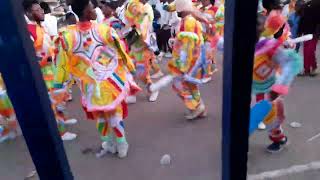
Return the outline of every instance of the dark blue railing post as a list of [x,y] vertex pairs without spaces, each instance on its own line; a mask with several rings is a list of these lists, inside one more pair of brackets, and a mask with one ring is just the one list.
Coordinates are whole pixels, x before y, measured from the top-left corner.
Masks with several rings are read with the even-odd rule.
[[0,0],[0,7],[1,26],[0,31],[0,69],[7,87],[8,93],[11,99],[16,112],[17,117],[33,161],[40,178],[44,180],[72,180],[73,178],[64,149],[63,144],[59,135],[56,122],[50,104],[47,91],[36,59],[30,36],[27,31],[20,0]]
[[226,0],[225,13],[224,57],[223,76],[223,145],[222,149],[223,155],[222,159],[223,169],[223,180],[245,180],[247,172],[248,131],[249,123],[249,116],[253,63],[256,31],[256,16],[258,0],[250,0],[246,1],[240,0]]

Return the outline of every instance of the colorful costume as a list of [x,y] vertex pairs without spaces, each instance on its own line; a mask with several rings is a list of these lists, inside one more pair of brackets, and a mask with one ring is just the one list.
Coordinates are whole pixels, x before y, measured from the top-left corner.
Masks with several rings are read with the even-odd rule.
[[[54,98],[56,93],[54,89],[54,68],[55,70],[54,63],[54,46],[53,42],[50,37],[45,31],[43,27],[38,24],[34,22],[29,21],[27,27],[30,33],[30,36],[34,44],[36,55],[39,59],[39,63],[40,67],[43,77],[45,83],[48,90],[49,96],[51,100],[52,104],[51,103],[57,122],[59,131],[61,136],[62,136],[66,133],[64,121],[65,121],[64,116],[62,111],[60,111],[53,99]],[[61,93],[63,92],[58,92]],[[62,96],[64,95],[59,95]]]
[[[184,18],[183,17],[180,31],[177,35],[175,43],[173,49],[173,57],[171,61],[169,61],[168,66],[170,74],[174,76],[173,84],[173,88],[183,100],[187,108],[191,113],[198,112],[197,116],[205,114],[205,108],[203,102],[202,102],[198,85],[202,84],[202,80],[204,77],[206,69],[206,59],[204,49],[204,43],[202,31],[202,26],[200,22],[196,20],[193,16],[190,15]],[[193,119],[197,117],[195,117],[191,118],[191,115],[189,119]]]
[[[127,70],[133,73],[136,71],[130,58],[125,51],[125,48],[121,45],[119,37],[114,29],[105,24],[96,24],[88,22],[79,22],[75,28],[67,31],[62,34],[57,61],[57,67],[55,75],[55,87],[59,88],[63,87],[63,82],[68,78],[66,73],[71,73],[74,77],[80,81],[79,84],[82,94],[82,104],[87,115],[88,119],[92,119],[97,121],[97,127],[101,137],[102,141],[107,143],[109,147],[114,147],[113,142],[113,133],[116,137],[118,152],[124,146],[128,148],[125,136],[125,130],[123,124],[123,120],[127,115],[127,105],[124,101],[128,94],[129,90],[129,84],[127,74]],[[119,156],[124,157],[127,152],[119,152]]]
[[9,139],[15,138],[17,133],[17,123],[15,114],[14,109],[8,96],[7,93],[3,80],[0,73],[0,143],[1,143]]
[[53,76],[54,70],[53,57],[54,53],[53,50],[53,45],[50,36],[45,32],[44,28],[39,25],[35,23],[29,23],[27,26],[30,33],[31,39],[33,40],[35,49],[36,55],[39,59],[39,63],[44,80],[46,85],[48,89],[49,90],[53,89],[53,82],[54,74]]
[[[121,43],[123,47],[126,47],[126,52],[129,53],[129,48],[124,36],[124,32],[125,26],[119,19],[113,16],[109,18],[104,19],[104,23],[111,27],[115,29],[119,36]],[[127,74],[128,78],[128,81],[130,85],[130,91],[129,96],[130,96],[134,97],[141,89],[134,80],[132,75],[128,70]],[[127,103],[135,103],[136,101],[136,100],[133,102],[129,100],[128,99]]]
[[224,0],[220,0],[222,1],[219,3],[218,9],[215,15],[215,18],[216,22],[215,27],[216,31],[219,36],[223,36],[224,34],[224,15],[225,11]]
[[[215,26],[212,26],[210,23],[209,25],[204,23],[202,23],[203,28],[204,40],[204,45],[206,53],[207,65],[208,63],[206,77],[207,78],[211,79],[211,77],[216,70],[215,61],[216,47],[215,45],[218,40],[219,36],[218,34],[215,34]],[[215,15],[218,9],[216,6],[210,5],[209,6],[203,7],[200,9],[202,13],[203,16],[207,19],[212,22],[214,21]]]
[[134,27],[140,37],[132,44],[130,44],[130,56],[134,59],[137,70],[136,76],[146,84],[151,84],[152,82],[150,75],[151,62],[155,62],[155,56],[153,51],[149,47],[148,41],[149,41],[151,37],[153,17],[152,7],[151,9],[144,5],[138,1],[133,0],[128,3],[127,8],[125,14],[126,19],[128,23],[127,26]]
[[[291,84],[295,77],[300,71],[302,67],[302,58],[292,49],[285,49],[281,47],[286,39],[285,38],[275,39],[270,37],[268,38],[262,37],[256,46],[253,73],[252,96],[252,105],[263,100],[268,100],[272,94],[273,91],[281,96],[288,94],[290,84]],[[267,117],[264,122],[266,124],[269,131],[269,138],[275,143],[281,143],[286,137],[280,125],[285,121],[283,97],[281,97],[273,101],[273,108],[271,112]],[[269,36],[278,31],[282,26],[285,21],[283,17],[274,14],[270,14],[266,22],[264,35]],[[286,33],[284,33],[284,38]]]

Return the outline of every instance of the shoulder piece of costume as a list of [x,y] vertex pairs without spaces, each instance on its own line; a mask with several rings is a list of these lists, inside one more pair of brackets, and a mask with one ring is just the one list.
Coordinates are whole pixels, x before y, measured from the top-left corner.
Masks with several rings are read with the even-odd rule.
[[177,36],[179,40],[180,40],[188,38],[192,40],[196,40],[197,44],[199,44],[203,43],[202,26],[200,22],[196,20],[193,16],[187,16],[182,20],[180,28],[180,31]]

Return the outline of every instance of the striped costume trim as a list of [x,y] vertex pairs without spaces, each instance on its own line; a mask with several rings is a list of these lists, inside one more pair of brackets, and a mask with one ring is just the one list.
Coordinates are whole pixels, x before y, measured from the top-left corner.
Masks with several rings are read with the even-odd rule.
[[117,74],[113,73],[112,72],[112,76],[109,77],[108,80],[119,92],[122,92],[125,87],[125,83],[124,82]]
[[[82,103],[85,108],[86,108],[88,112],[101,111],[106,112],[115,110],[119,104],[120,105],[123,102],[128,95],[130,90],[129,83],[126,81],[125,80],[123,88],[121,88],[122,90],[117,98],[111,103],[107,105],[93,105],[90,100],[93,95],[93,92],[95,91],[92,90],[88,92],[88,100],[84,99],[82,99]],[[94,88],[94,86],[91,86],[91,88]],[[118,85],[119,85],[119,81],[117,84]],[[115,80],[113,79],[112,79],[113,81]],[[119,88],[121,87],[120,85]],[[114,82],[116,83],[116,81]]]

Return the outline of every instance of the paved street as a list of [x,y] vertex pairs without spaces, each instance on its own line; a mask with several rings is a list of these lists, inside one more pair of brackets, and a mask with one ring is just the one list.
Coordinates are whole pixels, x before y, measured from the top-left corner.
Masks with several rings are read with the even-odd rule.
[[[79,92],[75,87],[74,94],[74,101],[68,105],[69,115],[81,121],[68,129],[80,135],[76,141],[65,143],[65,147],[72,170],[76,180],[101,180],[109,178],[123,180],[218,180],[221,176],[221,108],[222,85],[221,66],[220,71],[215,75],[213,81],[201,88],[202,96],[209,111],[208,118],[190,122],[184,120],[183,115],[185,110],[180,100],[169,87],[161,91],[158,103],[148,103],[144,93],[140,93],[138,103],[129,107],[129,117],[126,121],[127,134],[130,145],[129,157],[122,160],[110,155],[98,160],[93,153],[83,154],[82,150],[89,147],[96,148],[99,144],[99,138],[94,123],[84,119],[84,114],[80,108]],[[320,132],[320,98],[319,94],[320,84],[320,77],[314,78],[298,78],[294,84],[290,95],[286,99],[288,121],[285,126],[291,143],[290,147],[279,154],[271,155],[265,152],[265,146],[269,143],[266,132],[258,132],[250,138],[249,169],[247,174],[257,174],[278,169],[288,168],[293,165],[306,164],[310,162],[320,160],[320,138],[314,140],[310,143],[305,142]],[[0,144],[0,179],[21,180],[34,169],[26,147],[23,138],[19,137],[15,142]],[[173,162],[168,166],[160,166],[160,160],[163,154],[170,154]],[[309,180],[320,180],[320,173],[315,172],[305,173]],[[294,121],[301,122],[303,127],[296,129],[289,127],[288,123]],[[291,176],[298,178],[299,176]]]

